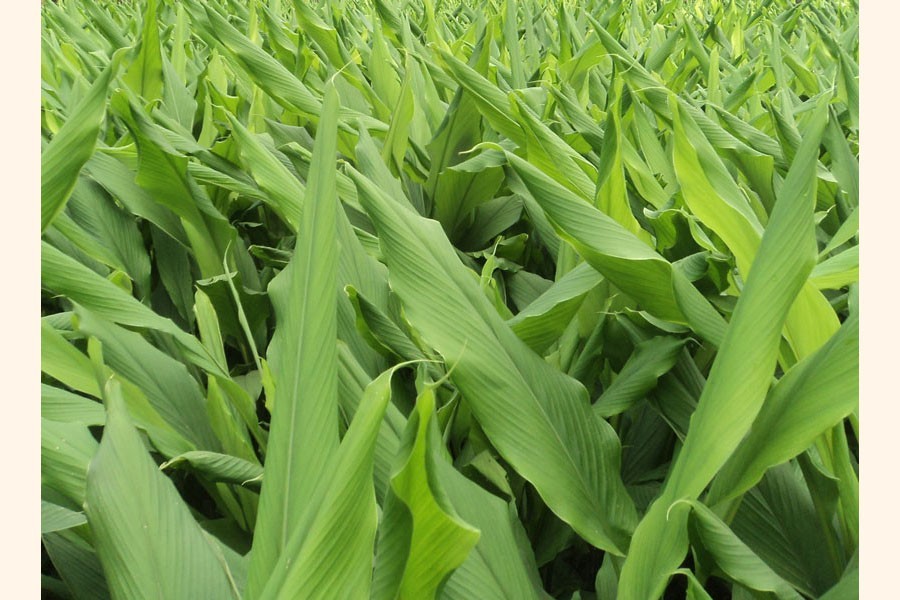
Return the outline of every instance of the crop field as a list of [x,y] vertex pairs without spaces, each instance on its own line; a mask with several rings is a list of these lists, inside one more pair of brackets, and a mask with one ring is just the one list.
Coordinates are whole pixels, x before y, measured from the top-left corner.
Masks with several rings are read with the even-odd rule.
[[472,600],[849,599],[858,597],[859,499],[859,38],[856,0],[556,0],[188,0],[58,0],[41,6],[41,585],[45,599],[264,600]]

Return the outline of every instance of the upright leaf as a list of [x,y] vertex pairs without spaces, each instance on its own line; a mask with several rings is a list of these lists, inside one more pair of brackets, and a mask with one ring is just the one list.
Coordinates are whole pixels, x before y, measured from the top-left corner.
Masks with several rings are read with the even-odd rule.
[[377,511],[373,482],[373,458],[380,425],[391,398],[390,381],[395,368],[382,374],[367,386],[359,407],[337,452],[329,463],[329,476],[321,479],[300,516],[299,526],[294,529],[284,551],[273,568],[273,574],[259,598],[303,598],[327,600],[333,598],[367,598],[371,584],[372,560],[377,521]]
[[123,75],[123,81],[148,104],[162,99],[164,81],[163,64],[157,18],[158,0],[149,0],[142,16],[142,29],[138,47],[131,64]]
[[684,445],[670,472],[661,496],[655,500],[635,532],[630,551],[623,567],[618,593],[622,599],[658,597],[662,592],[667,579],[684,557],[687,541],[685,527],[688,513],[683,504],[675,505],[680,498],[695,499],[725,462],[749,429],[765,398],[775,368],[782,328],[787,315],[815,262],[816,250],[813,228],[816,181],[816,159],[827,116],[824,103],[817,109],[815,127],[806,138],[781,189],[745,286],[693,416]]
[[[408,423],[399,465],[391,479],[391,488],[396,500],[388,500],[382,526],[383,532],[379,547],[406,549],[405,553],[380,552],[379,561],[402,563],[402,569],[393,569],[397,576],[392,586],[383,588],[384,597],[433,599],[437,597],[448,576],[462,564],[479,539],[479,532],[459,517],[448,500],[435,471],[434,449],[439,433],[433,425],[435,399],[433,390],[427,387],[417,398],[416,411]],[[405,517],[409,521],[400,527],[391,519]],[[394,536],[405,538],[407,533],[409,538],[395,542],[387,538]],[[397,517],[387,512],[393,505],[394,511],[403,513]],[[376,570],[376,582],[380,573]],[[403,508],[396,501],[402,502]]]
[[337,370],[337,326],[336,299],[338,250],[336,242],[336,219],[338,207],[336,192],[336,150],[338,96],[333,86],[328,86],[314,151],[307,194],[308,204],[302,216],[294,255],[286,268],[271,284],[270,293],[276,312],[276,329],[267,354],[276,388],[265,467],[266,477],[262,490],[248,578],[248,594],[255,598],[262,591],[320,480],[327,475],[325,470],[338,447]]

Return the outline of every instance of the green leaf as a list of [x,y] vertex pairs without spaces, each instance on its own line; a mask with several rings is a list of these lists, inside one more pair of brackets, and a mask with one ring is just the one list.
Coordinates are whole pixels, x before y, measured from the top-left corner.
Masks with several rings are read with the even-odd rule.
[[[119,209],[98,184],[83,178],[75,188],[67,206],[67,212],[71,219],[70,224],[80,229],[90,237],[90,247],[79,246],[85,251],[100,259],[93,251],[98,251],[106,255],[109,261],[104,260],[105,264],[127,273],[134,283],[139,296],[143,297],[150,292],[151,265],[141,234],[132,216]],[[59,227],[67,215],[63,214],[53,225]]]
[[[445,231],[454,234],[469,212],[489,199],[501,184],[502,175],[497,168],[488,168],[474,173],[451,168],[464,161],[466,152],[476,145],[482,134],[482,120],[472,95],[462,88],[456,92],[434,137],[427,145],[431,165],[425,187],[425,192],[433,202],[433,217],[444,225]],[[482,52],[479,59],[482,63],[487,54]],[[391,191],[374,179],[386,191]]]
[[359,407],[339,449],[327,466],[331,477],[321,479],[309,502],[304,508],[283,553],[273,567],[272,575],[259,598],[298,597],[323,600],[337,597],[368,598],[371,581],[373,554],[377,521],[377,509],[372,481],[373,456],[380,425],[390,401],[390,381],[395,368],[382,374],[367,387]]
[[471,97],[478,109],[498,132],[519,144],[524,144],[524,134],[518,123],[511,117],[512,113],[509,101],[500,89],[476,71],[441,48],[436,48],[442,60],[446,63],[448,72]]
[[820,256],[825,256],[853,238],[858,235],[859,225],[859,210],[857,206],[842,224],[834,235],[820,253]]
[[460,517],[481,532],[478,542],[465,561],[450,577],[443,588],[443,596],[449,599],[464,600],[475,597],[487,600],[501,600],[506,598],[545,599],[548,595],[543,591],[534,556],[519,518],[515,505],[509,504],[478,486],[454,469],[448,458],[435,461],[436,473],[452,505]]
[[60,422],[79,422],[87,426],[102,425],[105,421],[105,412],[102,405],[98,402],[53,386],[41,384],[41,417],[48,420]]
[[838,332],[818,351],[795,365],[771,389],[747,436],[721,469],[712,485],[707,501],[711,506],[742,493],[759,481],[766,469],[781,463],[795,456],[811,445],[817,437],[839,423],[857,407],[859,390],[859,320],[857,315],[851,315]]
[[205,192],[193,179],[188,170],[188,158],[166,140],[163,128],[151,122],[146,113],[133,97],[121,90],[112,95],[111,105],[112,111],[126,122],[138,148],[138,161],[137,176],[134,181],[155,199],[180,217],[195,257],[204,277],[212,277],[221,273],[225,249],[233,237],[234,229],[210,201]]
[[[745,279],[756,254],[761,237],[762,227],[737,185],[718,158],[714,150],[691,117],[680,108],[674,95],[670,101],[675,127],[675,145],[674,158],[675,168],[685,201],[692,212],[721,238],[733,252],[739,270]],[[839,322],[831,306],[820,292],[807,283],[803,288],[785,323],[785,334],[799,358],[805,357],[822,345],[838,328]]]
[[687,569],[678,569],[675,573],[684,575],[688,582],[686,594],[686,600],[712,600],[711,596],[706,591],[697,579],[693,572]]
[[819,290],[828,289],[840,289],[859,281],[859,246],[854,246],[816,265],[810,276],[810,283]]
[[84,393],[99,399],[101,394],[90,360],[55,329],[43,318],[41,324],[41,371],[57,380],[73,390]]
[[645,397],[656,385],[658,379],[674,367],[686,340],[670,337],[657,337],[638,343],[634,351],[611,384],[603,393],[594,404],[594,411],[598,416],[607,417],[623,412]]
[[730,523],[730,527],[736,535],[777,573],[804,595],[818,597],[838,580],[845,565],[845,560],[832,519],[835,505],[825,508],[827,493],[817,493],[814,501],[811,491],[816,486],[810,486],[802,470],[793,463],[784,463],[768,471],[758,485],[744,496],[738,509]]
[[97,443],[85,425],[78,423],[62,423],[41,419],[41,483],[63,495],[77,507],[84,503],[87,470],[88,466],[98,447]]
[[779,598],[786,599],[799,600],[803,597],[768,566],[748,547],[708,508],[699,502],[691,501],[691,517],[701,542],[713,558],[718,568],[732,579],[754,590],[772,592]]
[[632,213],[628,198],[622,154],[622,127],[620,114],[621,92],[621,82],[615,88],[615,100],[609,108],[611,116],[606,125],[597,183],[596,205],[601,211],[615,220],[621,225],[640,239],[649,241],[649,235],[641,227]]
[[240,597],[221,551],[197,523],[170,480],[160,473],[130,422],[121,395],[120,383],[113,379],[104,385],[104,397],[107,407],[107,424],[97,453],[91,462],[87,477],[85,512],[94,537],[95,546],[113,598],[195,598],[211,596],[224,599]]
[[45,534],[68,529],[81,525],[87,522],[84,513],[71,510],[53,503],[41,500],[41,535]]
[[414,64],[411,57],[407,55],[406,66],[406,73],[401,88],[399,97],[390,120],[390,125],[383,144],[382,156],[386,163],[392,163],[398,172],[402,170],[405,156],[409,142],[409,131],[415,108],[414,98],[412,94],[411,81]]
[[157,0],[149,0],[146,4],[145,10],[142,16],[142,29],[136,54],[131,64],[126,70],[121,79],[148,104],[162,99],[164,83],[163,64],[157,19]]
[[397,323],[361,294],[353,286],[347,285],[345,290],[353,306],[357,316],[357,326],[373,347],[380,351],[393,354],[405,360],[425,359],[425,355],[410,339]]
[[[527,160],[562,185],[585,200],[593,201],[598,192],[595,182],[599,175],[601,184],[605,182],[605,174],[598,174],[597,169],[552,131],[528,105],[527,99],[520,96],[513,101],[511,107],[525,133]],[[620,198],[627,203],[627,197]],[[616,216],[622,215],[621,210]]]
[[58,531],[41,535],[41,539],[55,568],[73,597],[78,600],[110,600],[110,593],[101,566],[94,548],[74,531]]
[[530,164],[511,153],[506,153],[510,164],[524,183],[528,194],[540,205],[559,235],[573,247],[591,266],[656,317],[682,324],[690,323],[692,328],[712,343],[717,344],[721,341],[725,326],[724,321],[706,299],[667,261],[618,223],[542,173]]
[[304,185],[288,171],[268,149],[235,118],[227,113],[234,137],[237,141],[243,163],[280,217],[295,231],[299,229],[305,192]]
[[853,600],[859,598],[859,571],[858,567],[849,567],[837,584],[826,593],[820,597],[820,600]]
[[161,470],[186,464],[193,470],[214,482],[222,482],[240,485],[258,485],[263,475],[263,468],[259,465],[237,457],[206,451],[191,451],[171,458],[160,466]]
[[[396,498],[404,504],[410,521],[408,527],[410,535],[406,545],[405,565],[392,597],[432,599],[437,596],[447,577],[462,564],[479,539],[480,533],[459,517],[448,500],[434,471],[434,447],[440,434],[433,424],[435,401],[433,389],[427,387],[417,398],[415,413],[408,423],[404,443],[399,455],[398,466],[391,479],[391,488]],[[387,556],[387,560],[397,560],[398,556]],[[389,528],[386,535],[393,535]]]
[[338,99],[336,91],[329,85],[311,165],[308,192],[310,203],[302,216],[297,246],[289,265],[271,284],[270,293],[276,312],[276,329],[267,353],[276,389],[265,468],[268,474],[263,484],[248,577],[248,594],[255,597],[261,593],[290,537],[297,529],[304,508],[308,504],[338,446],[337,355],[337,316],[336,311],[337,263],[336,223],[338,204],[336,193],[336,126]]
[[536,352],[541,353],[560,337],[575,315],[586,294],[596,287],[604,279],[597,271],[585,263],[575,267],[513,317],[506,322],[517,335],[521,339]]
[[105,362],[115,373],[136,386],[163,420],[184,438],[200,449],[218,451],[220,446],[209,424],[206,414],[204,398],[199,385],[192,377],[185,366],[151,344],[139,335],[101,319],[87,311],[79,309],[77,313],[79,331],[98,340],[102,343]]
[[112,283],[46,243],[42,241],[41,260],[41,273],[42,287],[64,296],[82,305],[99,316],[118,324],[155,329],[171,335],[178,343],[192,362],[212,373],[227,376],[224,368],[216,363],[197,339],[178,327],[170,320],[160,316]]
[[306,114],[319,114],[322,109],[321,101],[314,97],[306,86],[273,58],[252,42],[226,21],[213,6],[188,4],[187,9],[199,35],[214,41],[269,94],[283,105]]
[[185,231],[178,217],[135,183],[135,173],[118,159],[101,151],[94,154],[86,164],[85,169],[90,176],[105,189],[133,215],[148,220],[173,239],[186,248],[189,243]]

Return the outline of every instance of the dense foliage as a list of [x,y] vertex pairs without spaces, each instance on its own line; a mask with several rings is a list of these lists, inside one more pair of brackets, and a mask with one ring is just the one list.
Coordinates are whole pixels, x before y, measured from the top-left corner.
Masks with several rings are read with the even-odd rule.
[[858,594],[858,25],[856,2],[751,0],[585,2],[392,0],[70,1],[42,4],[42,584],[46,597],[153,599],[297,598],[458,599],[852,598]]

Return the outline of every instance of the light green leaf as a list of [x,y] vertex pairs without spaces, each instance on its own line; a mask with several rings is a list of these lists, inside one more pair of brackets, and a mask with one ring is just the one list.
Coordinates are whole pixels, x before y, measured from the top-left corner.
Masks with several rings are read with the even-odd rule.
[[148,104],[162,99],[164,83],[163,63],[157,19],[157,0],[149,0],[146,4],[142,19],[142,29],[136,54],[132,62],[123,75],[122,80]]
[[[324,600],[339,597],[364,598],[369,596],[377,520],[377,509],[372,479],[373,456],[380,425],[391,398],[390,380],[395,368],[382,374],[367,387],[359,407],[339,449],[327,464],[330,477],[321,479],[299,518],[284,551],[272,569],[272,575],[259,598],[299,597]],[[325,563],[330,568],[320,568]]]
[[65,123],[42,152],[41,157],[41,232],[43,233],[54,219],[63,209],[77,181],[79,173],[84,165],[92,156],[106,110],[107,91],[109,84],[117,69],[115,60],[93,84],[89,92],[72,111]]
[[[675,168],[685,201],[692,212],[721,238],[733,252],[739,270],[745,280],[758,249],[762,233],[762,226],[738,187],[693,119],[684,111],[673,95],[670,103],[675,125],[675,145],[674,158]],[[837,330],[839,323],[836,314],[822,294],[810,285],[805,284],[785,324],[785,335],[799,358],[805,357],[822,345]]]
[[[417,398],[416,411],[409,422],[397,469],[391,479],[391,488],[396,498],[406,506],[404,513],[409,515],[409,536],[406,555],[402,560],[405,564],[395,592],[397,597],[431,599],[437,596],[447,577],[462,564],[479,539],[480,533],[459,517],[448,500],[434,469],[434,446],[440,433],[433,425],[435,402],[433,389],[427,388]],[[395,556],[386,556],[387,560],[399,558]],[[393,535],[389,529],[386,535]]]
[[810,276],[810,283],[819,290],[828,289],[840,289],[859,281],[859,246],[854,246],[816,265]]

